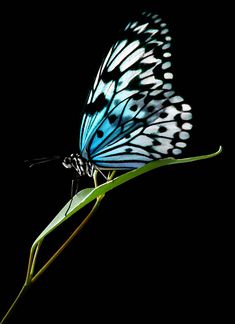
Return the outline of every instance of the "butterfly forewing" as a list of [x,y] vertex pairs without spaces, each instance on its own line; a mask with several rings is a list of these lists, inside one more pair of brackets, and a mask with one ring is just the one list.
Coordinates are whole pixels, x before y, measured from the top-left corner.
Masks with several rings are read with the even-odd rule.
[[166,24],[156,15],[148,13],[143,13],[140,18],[129,23],[121,34],[119,41],[112,46],[101,66],[89,95],[85,109],[80,132],[80,149],[82,156],[101,168],[124,169],[137,168],[153,160],[168,156],[178,155],[186,145],[185,141],[189,138],[189,131],[192,127],[189,121],[192,117],[189,105],[185,104],[183,98],[175,93],[172,87],[173,74],[170,69],[171,65],[170,59],[171,55],[170,49],[171,41]]

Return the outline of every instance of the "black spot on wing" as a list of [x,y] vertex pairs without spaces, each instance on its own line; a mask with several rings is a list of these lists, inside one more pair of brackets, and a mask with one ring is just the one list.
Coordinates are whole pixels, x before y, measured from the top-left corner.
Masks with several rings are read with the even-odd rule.
[[146,53],[150,51],[155,49],[156,47],[156,43],[147,43],[145,46]]
[[109,116],[108,119],[111,124],[115,122],[118,117],[114,114],[113,114]]
[[86,113],[91,115],[95,113],[100,111],[107,105],[108,101],[105,97],[103,93],[101,93],[96,99],[95,101],[88,104],[87,103],[86,109]]
[[153,98],[151,96],[147,95],[144,100],[144,104],[147,105]]
[[132,152],[132,148],[127,148],[124,150],[128,153],[131,153]]
[[136,110],[137,112],[138,106],[136,105],[134,105],[130,107],[130,110],[135,112]]
[[154,111],[155,107],[153,106],[148,106],[147,109],[147,111],[151,113],[152,112]]
[[102,138],[104,134],[103,131],[99,130],[97,130],[97,136],[98,138]]
[[166,127],[162,126],[160,126],[158,131],[160,132],[158,133],[163,133],[168,129]]
[[153,141],[153,146],[157,146],[162,144],[155,138]]
[[116,66],[115,68],[110,71],[107,70],[109,69],[104,69],[104,71],[102,73],[102,79],[104,83],[107,83],[113,80],[118,80],[120,76],[119,67],[120,66]]
[[145,94],[137,93],[132,96],[133,100],[139,100],[145,97]]
[[165,112],[161,112],[159,116],[159,117],[163,119],[167,117],[169,115]]

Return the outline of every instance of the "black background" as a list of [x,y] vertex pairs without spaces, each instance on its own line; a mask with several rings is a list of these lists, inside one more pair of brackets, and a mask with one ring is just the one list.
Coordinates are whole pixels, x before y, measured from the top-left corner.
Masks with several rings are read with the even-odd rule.
[[[71,174],[59,164],[54,163],[28,169],[22,161],[26,159],[57,154],[66,155],[78,149],[78,138],[81,113],[89,90],[101,61],[114,41],[118,30],[126,25],[129,20],[144,9],[159,13],[169,26],[173,40],[173,66],[175,77],[175,87],[192,107],[194,127],[188,147],[184,152],[184,156],[200,155],[215,152],[225,141],[224,124],[229,117],[225,100],[226,74],[224,61],[229,60],[226,36],[229,26],[229,9],[225,3],[206,7],[203,2],[184,2],[146,1],[142,5],[122,2],[95,5],[91,2],[74,6],[67,4],[23,6],[8,9],[6,13],[6,64],[7,74],[5,80],[7,98],[2,126],[6,126],[3,136],[2,181],[1,243],[0,310],[2,316],[24,281],[29,250],[34,240],[70,198]],[[66,316],[66,323],[88,323],[94,318],[108,323],[140,320],[145,323],[161,321],[161,317],[179,319],[224,318],[230,300],[224,304],[229,270],[230,220],[231,214],[224,196],[226,189],[224,168],[226,151],[216,158],[194,163],[155,170],[124,185],[107,194],[98,211],[77,239],[73,241],[23,298],[8,323],[62,323],[62,317]],[[41,265],[60,245],[79,222],[82,212],[45,240],[38,261]],[[80,184],[85,187],[92,185],[88,178]]]

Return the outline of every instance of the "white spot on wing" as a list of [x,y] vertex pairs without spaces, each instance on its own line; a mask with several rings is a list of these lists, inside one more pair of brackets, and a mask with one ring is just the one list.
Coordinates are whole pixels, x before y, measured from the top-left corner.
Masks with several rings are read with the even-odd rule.
[[128,24],[124,30],[126,31],[129,27],[130,27],[131,23],[128,23]]
[[93,102],[96,100],[96,99],[100,94],[102,92],[106,85],[103,81],[104,80],[100,80],[97,88],[96,89],[95,93],[94,94],[92,103]]
[[182,142],[178,142],[177,141],[176,146],[182,148],[186,147],[186,143]]
[[124,71],[131,66],[140,59],[143,55],[145,51],[145,49],[144,48],[140,48],[138,49],[126,58],[120,66],[120,71],[122,72]]
[[150,36],[147,40],[148,43],[151,44],[158,44],[159,46],[159,42],[161,44],[160,45],[164,42],[161,42],[157,41],[156,39],[152,39],[152,36]]
[[162,48],[164,50],[168,49],[169,47],[170,49],[171,44],[169,43],[167,43],[163,45]]
[[152,68],[140,74],[140,77],[141,79],[151,75],[153,74],[153,69]]
[[112,54],[110,58],[110,61],[114,59],[114,58],[123,48],[126,44],[127,42],[127,40],[124,40],[120,42],[120,43],[116,48]]
[[100,75],[101,71],[101,67],[100,67],[97,74],[93,87],[93,89],[95,89],[97,85]]
[[118,66],[122,60],[123,60],[134,50],[139,46],[140,42],[137,40],[131,43],[120,52],[112,62],[108,68],[108,72],[109,72],[116,68],[116,66]]
[[115,89],[115,81],[110,81],[106,86],[104,90],[103,89],[104,93],[104,94],[107,100],[111,100],[112,97]]
[[148,25],[148,23],[147,23],[143,25],[141,25],[139,26],[134,29],[134,31],[137,31],[138,33],[138,34],[144,31]]
[[132,29],[136,27],[137,25],[137,21],[135,22],[133,22],[130,28],[132,28]]
[[190,111],[191,109],[191,107],[187,104],[182,104],[182,110],[185,111]]
[[151,89],[155,89],[163,84],[163,81],[158,79],[157,80],[156,78],[155,83],[151,88]]
[[139,70],[129,70],[125,72],[119,80],[117,88],[117,91],[120,91],[127,87],[128,85],[131,81],[133,79],[141,72],[140,68]]
[[172,84],[171,83],[167,83],[163,85],[163,89],[167,90],[171,90],[172,88]]
[[161,158],[161,155],[156,153],[151,153],[153,157],[157,159]]
[[160,30],[156,29],[148,29],[143,33],[149,33],[154,34],[158,32]]
[[170,102],[173,103],[178,103],[183,101],[183,98],[180,96],[175,96],[171,98],[170,97]]
[[148,146],[152,145],[152,139],[145,135],[139,135],[139,136],[132,140],[131,143],[133,144],[137,144],[137,145],[141,144],[141,146]]
[[92,91],[90,91],[87,103],[88,105],[90,103],[92,95]]
[[171,139],[161,138],[156,139],[162,144],[160,145],[156,145],[154,148],[157,152],[165,154],[167,154],[169,149],[173,148],[172,144],[171,143]]
[[184,120],[188,120],[192,119],[192,114],[189,112],[183,112],[181,115],[181,119]]
[[163,70],[167,69],[171,66],[171,62],[168,61],[162,64],[162,68]]
[[108,100],[112,97],[114,89],[115,82],[113,81],[107,82],[109,83],[104,83],[103,80],[100,80],[96,90],[94,94],[92,102],[94,102],[98,96],[102,93],[104,93],[107,100],[108,98]]
[[[158,59],[157,59],[152,55],[150,56],[149,56],[145,58],[142,60],[140,61],[143,63],[148,64],[157,63]],[[159,58],[159,63],[161,63],[161,61]]]
[[164,93],[164,96],[169,98],[170,97],[174,95],[175,91],[168,91]]
[[141,79],[141,84],[148,84],[155,83],[155,77],[153,76],[151,76],[146,78],[142,80]]
[[175,134],[179,132],[180,130],[180,128],[178,127],[176,122],[174,121],[170,121],[172,122],[162,124],[166,127],[166,131],[162,133],[159,134],[159,136],[163,135],[165,137],[173,138]]
[[150,33],[151,34],[150,38],[149,38],[150,40],[151,36],[155,35],[159,30],[157,29],[148,29],[143,33]]
[[174,155],[178,155],[182,153],[182,150],[177,148],[175,149],[173,149],[172,152]]
[[162,93],[163,90],[155,90],[151,92],[150,95],[152,96],[156,96],[161,93]]
[[173,79],[173,74],[168,72],[164,74],[164,78],[167,79]]
[[182,126],[182,129],[187,130],[191,130],[192,128],[192,124],[186,122],[186,124],[185,122]]
[[161,21],[163,20],[161,18],[157,18],[159,19],[154,20],[154,24],[155,22],[156,24],[160,22]]
[[165,57],[170,57],[171,55],[171,53],[167,52],[166,52],[162,55]]
[[162,121],[167,121],[174,120],[176,115],[180,114],[180,112],[172,105],[173,106],[168,106],[165,110],[165,112],[169,115],[163,119],[161,118],[159,118],[159,122]]
[[162,30],[161,33],[161,34],[165,34],[169,32],[169,29],[166,28]]
[[180,139],[185,140],[189,138],[190,136],[188,132],[182,131],[181,131],[179,135]]

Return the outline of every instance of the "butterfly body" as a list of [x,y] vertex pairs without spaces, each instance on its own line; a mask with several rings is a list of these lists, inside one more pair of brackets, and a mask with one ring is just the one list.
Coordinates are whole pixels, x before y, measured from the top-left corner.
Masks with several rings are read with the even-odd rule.
[[189,130],[193,127],[189,121],[192,117],[190,105],[186,104],[181,96],[175,94],[172,83],[173,75],[170,70],[171,65],[170,58],[171,38],[168,34],[168,28],[158,15],[144,12],[138,19],[129,23],[120,35],[120,39],[111,47],[98,72],[88,97],[84,112],[80,130],[79,154],[74,154],[64,160],[64,166],[73,168],[81,175],[87,174],[91,176],[96,168],[102,169],[125,170],[141,167],[148,162],[170,156],[176,156],[182,153],[182,149],[186,146],[185,142],[189,137]]
[[78,174],[80,176],[88,175],[90,178],[93,175],[95,167],[90,161],[85,160],[82,156],[77,153],[72,153],[69,157],[65,157],[62,162],[63,166],[66,168],[70,169],[74,169]]

